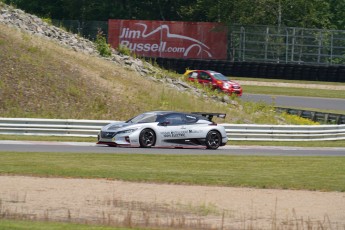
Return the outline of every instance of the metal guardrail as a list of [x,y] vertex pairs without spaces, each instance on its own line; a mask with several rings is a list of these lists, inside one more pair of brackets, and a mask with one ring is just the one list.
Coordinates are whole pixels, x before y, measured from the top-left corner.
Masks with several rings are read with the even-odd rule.
[[345,140],[345,125],[281,125],[266,125],[234,124],[221,124],[224,125],[228,136],[230,140],[272,141],[315,141],[338,140]]
[[86,120],[64,119],[45,119],[23,118],[0,118],[0,134],[15,135],[30,135],[53,136],[65,136],[88,137],[96,137],[101,127],[115,121],[107,120]]
[[[230,140],[241,140],[264,141],[306,141],[345,140],[345,125],[317,125],[313,126],[301,125],[264,125],[242,124],[218,124],[225,127],[228,136]],[[107,120],[90,120],[58,119],[44,119],[22,118],[0,118],[0,135],[27,135],[50,136],[64,136],[87,137],[96,137],[101,127],[115,121]]]

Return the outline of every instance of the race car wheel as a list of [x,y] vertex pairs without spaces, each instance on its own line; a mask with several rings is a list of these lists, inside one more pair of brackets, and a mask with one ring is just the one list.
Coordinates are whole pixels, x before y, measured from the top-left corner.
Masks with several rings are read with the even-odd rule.
[[221,135],[218,131],[212,130],[213,131],[209,131],[206,137],[206,143],[207,149],[211,149],[213,150],[218,149],[218,148],[221,144],[222,139]]
[[143,130],[142,130],[139,136],[140,147],[147,148],[154,146],[154,145],[156,141],[156,136],[154,131],[150,129],[145,129]]

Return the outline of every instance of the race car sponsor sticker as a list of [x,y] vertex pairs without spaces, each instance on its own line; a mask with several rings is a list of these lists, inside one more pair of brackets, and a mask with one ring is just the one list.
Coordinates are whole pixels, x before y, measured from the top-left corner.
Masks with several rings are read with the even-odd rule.
[[177,131],[163,132],[160,133],[163,137],[168,138],[174,137],[172,138],[181,137],[186,137],[186,133],[187,134],[202,133],[204,131],[200,130],[185,130],[181,131]]
[[182,131],[177,131],[165,132],[161,132],[160,134],[167,138],[168,137],[185,137],[188,132],[189,131],[186,130]]
[[202,130],[189,130],[189,133],[202,133],[204,131]]

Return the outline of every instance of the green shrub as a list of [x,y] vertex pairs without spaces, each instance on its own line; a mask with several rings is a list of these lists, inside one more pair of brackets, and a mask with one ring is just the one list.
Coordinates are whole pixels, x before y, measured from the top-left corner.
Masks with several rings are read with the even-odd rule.
[[42,21],[48,24],[49,25],[53,25],[52,20],[50,17],[45,17],[41,19],[43,20]]
[[119,53],[120,53],[127,56],[131,56],[132,52],[131,54],[131,51],[127,46],[119,45],[117,49]]
[[107,42],[105,37],[102,31],[100,30],[98,30],[98,31],[95,43],[96,43],[96,47],[101,56],[106,57],[112,56],[111,55],[111,51],[110,46]]
[[320,123],[318,122],[313,121],[309,119],[301,117],[297,115],[293,115],[285,113],[282,113],[281,115],[289,124],[304,125],[320,125]]

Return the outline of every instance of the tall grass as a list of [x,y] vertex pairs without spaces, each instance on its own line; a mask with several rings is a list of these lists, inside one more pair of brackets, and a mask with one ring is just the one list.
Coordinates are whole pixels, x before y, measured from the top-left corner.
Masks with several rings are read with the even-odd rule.
[[[57,217],[49,214],[51,210],[39,210],[44,212],[43,216],[37,215],[33,209],[30,213],[23,210],[4,210],[8,207],[0,208],[0,229],[13,230],[21,229],[44,230],[82,230],[86,229],[103,230],[156,230],[160,229],[193,230],[259,230],[263,229],[268,230],[279,230],[283,229],[296,230],[312,229],[319,230],[330,229],[337,230],[341,230],[345,227],[340,224],[334,224],[326,214],[322,220],[316,220],[304,219],[293,213],[292,217],[281,218],[277,218],[276,213],[272,213],[272,216],[266,220],[269,224],[265,223],[254,214],[249,214],[239,219],[235,217],[236,211],[224,210],[217,214],[206,214],[196,215],[201,211],[193,212],[189,212],[187,207],[184,209],[178,206],[166,207],[170,205],[144,204],[136,202],[129,203],[118,200],[109,199],[104,201],[110,206],[114,206],[116,210],[103,211],[101,217],[94,214],[92,220],[84,218],[68,209],[65,215]],[[194,207],[202,211],[205,207]]]

